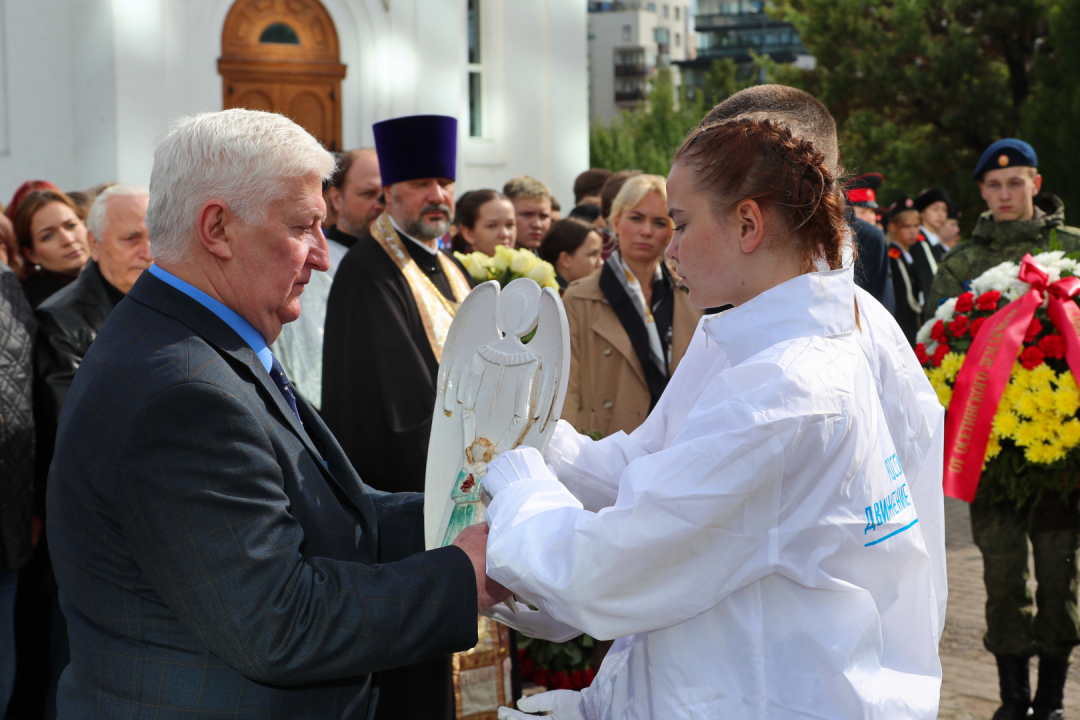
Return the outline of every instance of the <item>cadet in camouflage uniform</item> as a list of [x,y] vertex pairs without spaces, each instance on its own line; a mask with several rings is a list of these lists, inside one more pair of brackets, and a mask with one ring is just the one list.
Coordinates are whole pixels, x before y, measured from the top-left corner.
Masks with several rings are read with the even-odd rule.
[[[996,656],[1003,704],[994,715],[994,720],[1032,719],[1063,719],[1062,699],[1071,649],[1080,642],[1080,620],[1077,609],[1077,551],[1080,546],[1080,492],[1063,501],[1058,493],[1045,493],[1040,501],[1018,508],[1008,501],[990,501],[982,484],[970,510],[974,538],[983,556],[987,594],[985,647]],[[981,158],[974,176],[990,209],[981,215],[970,242],[960,243],[942,259],[932,287],[928,313],[942,300],[963,293],[967,282],[1004,261],[1019,262],[1026,253],[1036,254],[1048,250],[1054,229],[1061,249],[1070,252],[1080,250],[1080,230],[1065,226],[1063,202],[1055,196],[1039,192],[1042,185],[1033,148],[1020,140],[1008,139],[990,145]],[[1036,572],[1038,614],[1034,610],[1028,582],[1028,537],[1032,542]],[[1032,703],[1029,678],[1029,658],[1036,653],[1040,657],[1038,688]]]

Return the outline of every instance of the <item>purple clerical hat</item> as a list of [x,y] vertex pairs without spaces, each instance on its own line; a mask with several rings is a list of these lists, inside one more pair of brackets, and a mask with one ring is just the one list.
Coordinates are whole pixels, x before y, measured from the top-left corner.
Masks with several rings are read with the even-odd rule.
[[399,182],[424,178],[447,178],[453,180],[456,176],[457,118],[439,115],[415,115],[396,118],[375,123],[373,128],[382,184],[388,186]]

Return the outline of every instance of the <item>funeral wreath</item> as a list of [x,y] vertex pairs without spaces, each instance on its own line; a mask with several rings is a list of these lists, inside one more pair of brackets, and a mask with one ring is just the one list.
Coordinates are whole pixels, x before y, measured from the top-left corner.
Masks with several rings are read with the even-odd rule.
[[1066,495],[1074,489],[1080,464],[1080,395],[1075,374],[1080,368],[1080,312],[1076,299],[1080,289],[1080,262],[1058,250],[995,266],[970,282],[970,290],[942,303],[918,332],[915,352],[943,406],[947,407],[945,443],[945,493],[973,502],[976,490],[995,500],[1007,500],[1021,506],[1049,491]]

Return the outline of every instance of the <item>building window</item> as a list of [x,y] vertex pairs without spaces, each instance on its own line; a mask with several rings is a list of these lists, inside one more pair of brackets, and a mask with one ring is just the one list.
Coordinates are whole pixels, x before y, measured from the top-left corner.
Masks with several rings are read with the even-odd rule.
[[262,33],[259,39],[260,44],[280,44],[301,45],[299,37],[293,28],[283,23],[273,23],[266,28]]
[[674,38],[675,36],[675,43],[674,43],[677,48],[681,47],[681,34],[679,33],[675,33]]
[[680,12],[681,8],[679,6],[675,6],[674,13],[674,19],[678,21],[679,19],[680,21]]
[[626,42],[630,41],[632,37],[632,26],[628,25],[622,25],[622,40]]
[[667,19],[670,15],[670,5],[666,4],[663,7],[663,17]]
[[467,5],[468,45],[468,85],[469,107],[469,137],[483,137],[483,117],[481,59],[480,36],[480,0],[468,0]]
[[656,3],[651,2],[647,4],[647,11],[655,13],[656,11]]

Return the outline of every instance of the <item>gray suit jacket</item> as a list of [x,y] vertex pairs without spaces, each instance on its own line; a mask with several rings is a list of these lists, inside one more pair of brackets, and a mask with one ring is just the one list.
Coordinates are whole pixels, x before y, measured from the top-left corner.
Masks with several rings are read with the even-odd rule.
[[422,495],[378,493],[364,485],[317,414],[300,399],[300,424],[248,345],[213,312],[146,272],[104,325],[78,370],[61,416],[47,497],[50,547],[70,636],[71,662],[59,683],[59,718],[367,718],[375,711],[370,672],[470,648],[477,642],[475,577],[467,555],[455,546],[423,553]]

